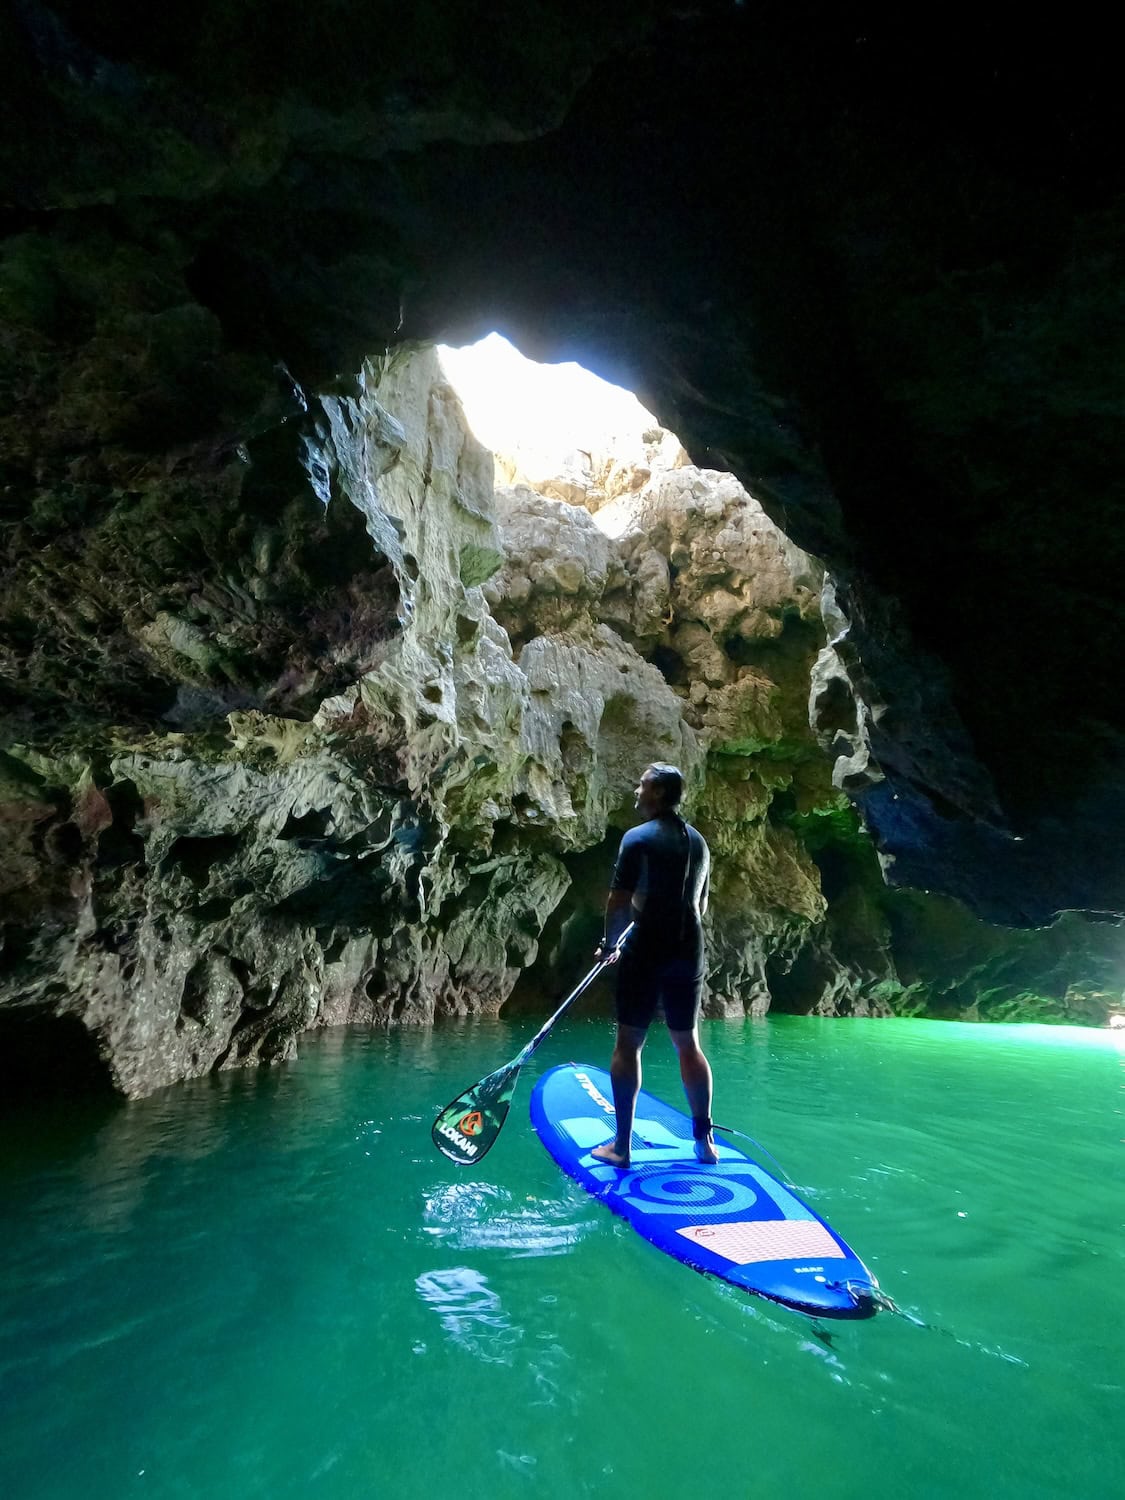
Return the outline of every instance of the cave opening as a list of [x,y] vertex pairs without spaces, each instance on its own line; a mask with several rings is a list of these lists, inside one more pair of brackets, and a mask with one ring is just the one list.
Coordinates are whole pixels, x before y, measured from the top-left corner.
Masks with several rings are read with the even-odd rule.
[[472,431],[484,446],[504,456],[558,460],[591,453],[587,445],[637,437],[658,426],[655,416],[644,407],[636,395],[575,362],[541,363],[531,360],[499,332],[493,331],[474,343],[458,347],[438,345],[441,367],[458,395]]
[[[543,499],[568,504],[589,513],[598,531],[616,541],[638,520],[630,501],[666,471],[692,462],[677,437],[662,426],[636,395],[575,361],[539,364],[495,330],[473,343],[458,347],[437,345],[440,366],[460,401],[470,431],[493,456],[497,490],[511,494],[529,490]],[[559,585],[564,594],[571,587],[563,580]]]
[[[460,402],[469,431],[494,458],[495,507],[509,562],[485,597],[518,657],[538,635],[584,639],[587,630],[607,626],[622,646],[620,693],[609,683],[600,688],[599,728],[589,748],[568,719],[561,731],[562,760],[576,805],[605,794],[584,767],[616,766],[627,757],[657,758],[628,673],[640,668],[637,655],[660,675],[666,694],[646,676],[640,692],[665,705],[674,694],[684,724],[701,737],[771,749],[787,735],[762,706],[784,699],[791,746],[804,743],[811,666],[826,637],[819,610],[821,565],[795,547],[733,473],[694,458],[636,395],[576,363],[538,364],[495,331],[470,346],[436,348],[442,372]],[[608,809],[606,835],[594,848],[565,857],[572,881],[567,897],[546,923],[533,964],[521,973],[502,1009],[505,1016],[541,1011],[556,997],[560,975],[581,968],[601,932],[604,895],[619,837],[634,820],[630,795]],[[816,1004],[830,976],[808,961],[792,975],[777,969],[783,1008],[806,1011]],[[525,827],[536,808],[525,792],[511,798],[511,817]],[[702,799],[697,813],[705,836],[719,834],[713,809]],[[538,682],[530,694],[548,714],[553,690]],[[765,797],[785,796],[773,775]]]

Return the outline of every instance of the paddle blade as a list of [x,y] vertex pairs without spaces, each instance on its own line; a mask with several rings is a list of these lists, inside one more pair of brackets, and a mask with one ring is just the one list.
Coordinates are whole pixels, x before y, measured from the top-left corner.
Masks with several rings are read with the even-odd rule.
[[519,1064],[510,1063],[481,1080],[452,1101],[435,1119],[431,1131],[434,1144],[446,1157],[460,1165],[477,1165],[494,1143],[505,1121],[518,1080]]

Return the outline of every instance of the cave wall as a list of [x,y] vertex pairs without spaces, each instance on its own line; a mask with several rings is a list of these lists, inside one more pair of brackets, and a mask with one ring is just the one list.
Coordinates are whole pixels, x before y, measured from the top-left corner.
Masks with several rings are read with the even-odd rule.
[[[169,505],[212,511],[232,453],[294,416],[295,386],[317,392],[399,338],[458,338],[501,325],[532,355],[573,356],[637,391],[701,464],[738,475],[793,540],[831,566],[882,777],[855,793],[893,881],[948,891],[992,919],[1037,926],[1064,908],[1125,909],[1121,851],[1100,830],[1122,816],[1121,619],[1114,600],[1121,567],[1122,164],[1113,150],[1114,50],[1082,27],[984,17],[930,19],[868,6],[594,4],[497,6],[472,19],[461,6],[275,6],[267,35],[250,7],[217,0],[148,12],[127,3],[17,0],[0,17],[7,63],[2,142],[0,512],[13,555],[2,614],[7,712],[65,712],[74,687],[61,663],[75,647],[137,675],[135,631],[162,629],[131,594],[167,593],[170,575],[215,563],[215,533],[125,564],[108,521],[135,502],[139,475],[160,473]],[[91,560],[80,607],[55,587],[67,549]]]
[[[458,556],[411,551],[412,513],[395,466],[427,463],[368,404],[407,344],[505,327],[530,355],[577,358],[637,390],[705,469],[733,472],[789,538],[831,571],[814,669],[814,718],[832,789],[856,800],[887,879],[961,899],[980,915],[1037,929],[1068,908],[1123,911],[1122,812],[1120,391],[1122,172],[1112,141],[1113,50],[1077,27],[920,21],[850,6],[529,5],[272,7],[268,31],[252,6],[14,1],[0,11],[6,87],[0,100],[0,670],[5,886],[0,963],[16,994],[68,1013],[87,1006],[133,1091],[216,1062],[285,1054],[309,1014],[321,962],[342,966],[330,1014],[412,1014],[510,988],[532,952],[530,934],[510,961],[461,955],[462,987],[429,937],[400,938],[426,993],[410,994],[389,946],[354,952],[299,905],[345,852],[374,850],[371,898],[418,918],[429,866],[435,898],[507,878],[434,855],[456,818],[479,853],[492,809],[510,794],[522,849],[537,810],[575,797],[561,723],[540,722],[535,784],[523,789],[482,728],[452,723],[451,683],[486,723],[504,697],[567,679],[598,684],[609,660],[687,661],[708,699],[687,709],[655,665],[637,680],[696,736],[748,708],[680,642],[636,630],[657,573],[602,591],[606,613],[566,652],[517,635],[511,663],[477,605],[503,517],[448,504]],[[769,816],[742,777],[749,733],[735,755],[703,748],[715,820],[816,888],[797,787],[817,758],[793,747]],[[574,839],[534,851],[524,927],[550,922],[575,860],[611,824],[609,783],[582,790]],[[321,703],[368,723],[370,766],[324,800],[338,725]],[[725,955],[754,997],[788,973],[780,927],[769,959],[740,936]],[[472,746],[493,792],[479,805],[456,757],[420,803],[451,736]],[[856,969],[874,984],[886,951],[875,916]],[[816,926],[813,896],[777,920]],[[535,601],[542,628],[566,593]],[[131,985],[136,1021],[112,1020]]]
[[[733,476],[695,467],[670,434],[658,428],[645,434],[644,451],[630,457],[582,453],[551,471],[540,457],[534,485],[502,454],[499,468],[518,481],[495,493],[505,560],[483,592],[515,641],[607,622],[662,670],[703,755],[685,810],[706,835],[715,857],[707,932],[711,965],[703,1008],[709,1016],[763,1015],[767,1010],[826,1015],[919,1015],[980,1020],[1027,1019],[1100,1025],[1121,1003],[1125,932],[1115,920],[1093,923],[1072,912],[1038,929],[1018,930],[988,924],[956,899],[889,887],[875,843],[846,793],[880,784],[882,771],[872,752],[872,706],[860,687],[834,582],[814,559],[795,546]],[[611,816],[607,840],[564,858],[573,883],[544,929],[538,956],[518,980],[507,1009],[533,1011],[560,997],[568,975],[580,971],[601,932],[605,882],[622,828]]]
[[[687,810],[714,850],[707,1015],[760,1015],[770,1006],[829,1014],[1009,1014],[1037,966],[1034,934],[1013,964],[1010,942],[983,938],[960,907],[890,906],[873,846],[839,783],[841,738],[862,746],[865,705],[849,686],[822,702],[840,670],[831,636],[840,622],[822,566],[794,546],[733,476],[697,468],[659,431],[648,463],[578,506],[520,484],[495,487],[493,457],[473,437],[432,349],[401,349],[370,360],[349,387],[308,400],[290,435],[293,489],[279,520],[241,524],[239,486],[256,496],[254,452],[234,456],[220,493],[232,524],[223,556],[223,591],[205,576],[192,593],[178,587],[133,635],[137,673],[111,702],[137,713],[136,682],[167,706],[150,727],[98,723],[77,693],[51,745],[11,739],[0,759],[2,925],[0,1004],[13,1038],[35,1033],[40,1059],[52,1018],[60,1038],[85,1032],[111,1085],[133,1096],[198,1073],[292,1057],[302,1030],[349,1021],[414,1023],[542,1003],[589,955],[618,838],[632,820],[632,786],[648,758],[679,762],[691,787]],[[1104,943],[1091,940],[1079,966],[1053,952],[1033,1010],[1052,1018],[1102,1019],[1111,1001]],[[289,625],[288,657],[255,652]],[[980,952],[959,976],[950,955]],[[70,1044],[49,1067],[52,1079],[75,1052]],[[267,471],[277,473],[273,438],[264,445]],[[156,537],[136,532],[132,549],[151,549]]]
[[[637,744],[694,770],[697,741],[664,677],[606,624],[534,636],[516,654],[481,591],[505,560],[493,505],[492,457],[470,435],[432,351],[402,351],[368,364],[349,392],[314,400],[292,442],[305,467],[300,497],[285,510],[285,539],[272,544],[257,530],[232,531],[223,563],[228,581],[278,571],[287,588],[293,579],[284,559],[326,549],[337,557],[330,587],[314,567],[293,624],[312,612],[333,624],[319,654],[303,639],[276,680],[241,671],[237,709],[229,703],[230,661],[247,636],[269,631],[272,591],[234,590],[235,629],[219,632],[207,601],[157,613],[162,633],[137,632],[138,653],[169,706],[146,734],[75,719],[49,749],[12,740],[1,758],[0,819],[9,835],[0,863],[5,909],[0,965],[0,1003],[14,1011],[79,1019],[93,1035],[119,1089],[132,1095],[217,1068],[288,1057],[306,1027],[350,1020],[431,1022],[436,1016],[497,1010],[536,953],[539,934],[570,883],[561,855],[602,840],[610,816],[621,817],[637,774]],[[231,491],[254,466],[236,457]]]
[[[472,437],[432,350],[403,350],[369,361],[349,391],[311,400],[291,441],[305,480],[285,510],[285,535],[233,528],[224,562],[235,614],[230,632],[217,630],[209,595],[190,594],[137,634],[138,657],[169,706],[145,734],[74,719],[50,750],[17,740],[6,748],[0,814],[12,836],[0,868],[7,900],[0,991],[7,1014],[82,1021],[121,1091],[136,1094],[207,1070],[290,1057],[302,1029],[345,1021],[428,1022],[441,1015],[496,1012],[521,979],[523,997],[547,990],[580,953],[560,950],[549,921],[565,898],[570,935],[599,918],[617,838],[632,821],[632,788],[647,758],[679,762],[693,787],[690,810],[715,850],[709,1014],[760,1014],[770,1003],[766,967],[822,933],[825,910],[817,869],[801,838],[801,819],[844,802],[807,718],[810,669],[823,642],[820,566],[792,545],[734,479],[683,463],[644,470],[601,509],[613,539],[582,508],[520,486],[494,489],[492,457]],[[297,641],[281,674],[252,676],[240,646],[286,602],[269,579],[293,588],[292,557],[312,558],[322,547],[336,559],[331,577],[310,564],[298,617],[333,621],[323,642]],[[844,976],[823,944],[834,983],[827,1009],[865,1008],[862,983],[894,972]],[[248,453],[228,479],[228,499],[255,469]],[[231,662],[243,663],[232,708]]]

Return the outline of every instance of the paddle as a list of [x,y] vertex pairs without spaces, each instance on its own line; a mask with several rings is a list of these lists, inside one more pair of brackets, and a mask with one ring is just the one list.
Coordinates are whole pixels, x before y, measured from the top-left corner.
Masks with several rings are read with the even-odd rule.
[[437,1116],[430,1131],[437,1150],[459,1165],[474,1165],[480,1162],[496,1140],[505,1121],[522,1067],[564,1014],[620,952],[634,926],[630,922],[606,956],[599,960],[513,1060],[491,1073],[458,1096]]

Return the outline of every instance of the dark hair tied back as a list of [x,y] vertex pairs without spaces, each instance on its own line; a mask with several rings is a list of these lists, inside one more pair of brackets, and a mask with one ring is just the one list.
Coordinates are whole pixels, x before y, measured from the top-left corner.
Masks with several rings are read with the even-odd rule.
[[649,777],[652,784],[659,789],[665,806],[671,809],[676,808],[682,799],[684,787],[684,779],[680,770],[675,766],[664,763],[653,763],[647,769],[645,774]]

